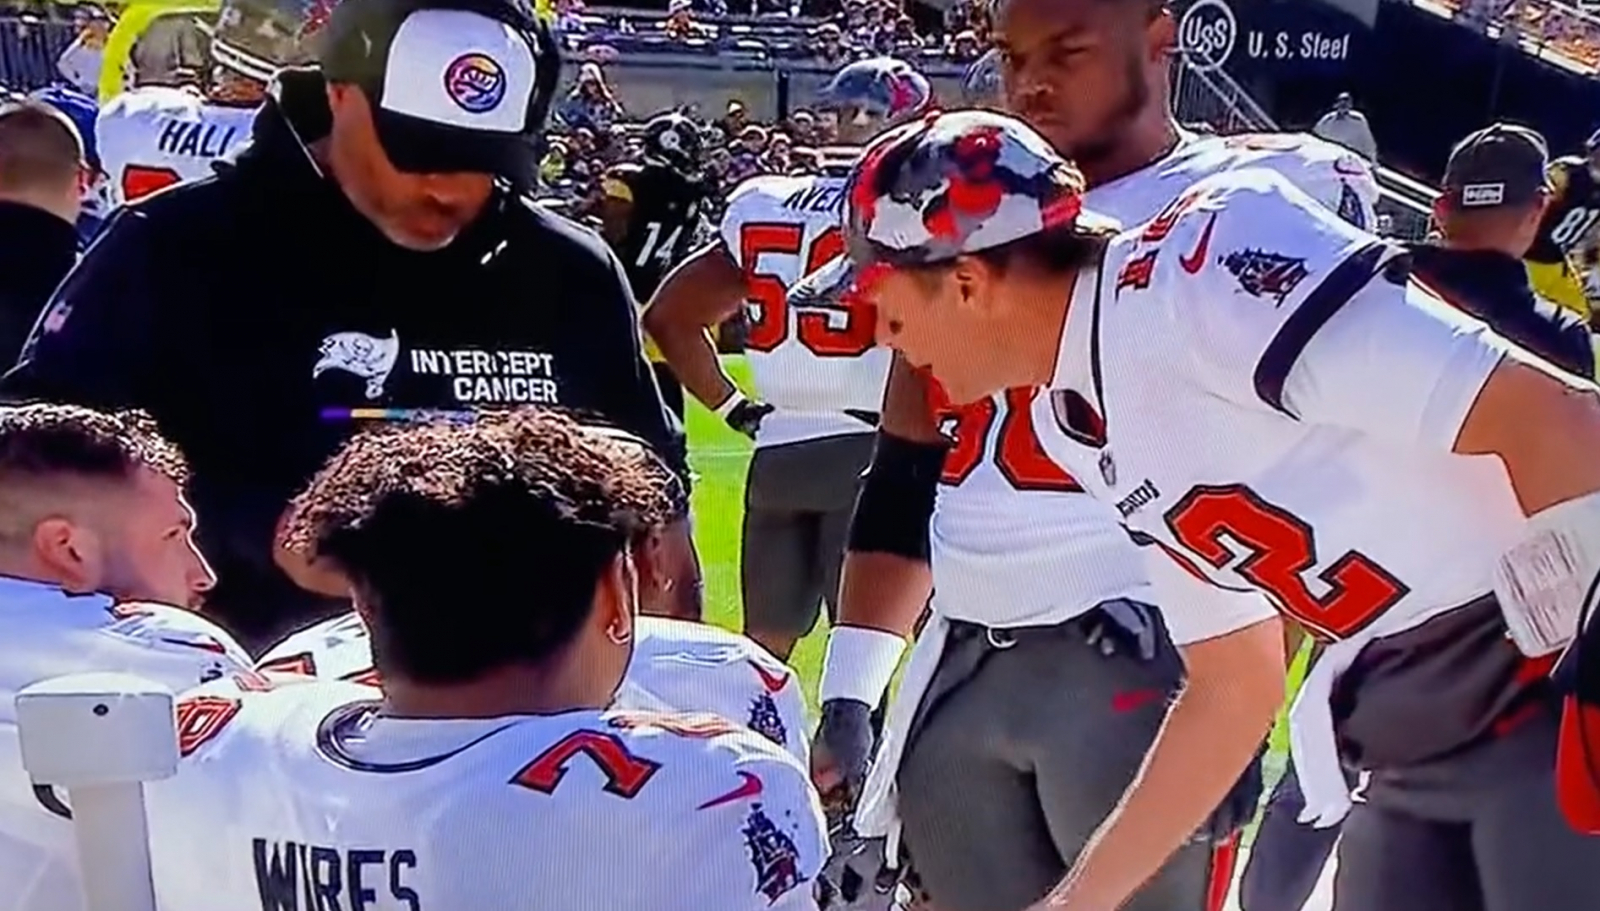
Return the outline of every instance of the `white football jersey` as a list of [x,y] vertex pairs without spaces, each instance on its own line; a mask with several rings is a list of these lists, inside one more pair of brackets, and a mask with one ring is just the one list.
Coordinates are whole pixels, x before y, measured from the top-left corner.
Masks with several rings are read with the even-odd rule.
[[1375,207],[1382,193],[1369,163],[1350,150],[1303,133],[1256,133],[1223,137],[1185,134],[1166,156],[1138,171],[1091,189],[1085,199],[1087,207],[1130,226],[1146,221],[1187,187],[1209,176],[1241,168],[1264,167],[1280,173],[1307,194],[1357,228],[1372,231],[1376,221]]
[[283,684],[230,680],[186,694],[178,709],[182,760],[178,776],[147,787],[154,879],[162,911],[308,907],[406,911],[649,909],[656,911],[815,911],[811,887],[827,853],[826,824],[807,772],[792,756],[751,731],[713,715],[586,711],[473,719],[399,719],[380,715],[380,691],[356,684],[317,681]]
[[875,346],[875,327],[870,320],[842,312],[793,312],[786,302],[787,289],[843,251],[840,217],[844,196],[845,177],[827,174],[815,176],[758,176],[743,182],[731,194],[720,227],[721,240],[745,275],[749,294],[746,306],[751,325],[745,351],[759,396],[777,409],[761,421],[756,446],[779,445],[830,436],[873,432],[871,425],[843,413],[847,410],[879,411],[890,358],[889,350]]
[[16,692],[41,680],[67,674],[91,672],[130,673],[182,691],[229,674],[249,672],[249,657],[224,631],[190,611],[154,604],[117,604],[107,595],[68,596],[55,586],[0,577],[0,755],[0,885],[0,911],[78,911],[83,907],[76,854],[65,792],[33,784],[22,765],[14,707]]
[[160,86],[144,86],[121,93],[100,110],[95,128],[98,150],[113,202],[123,205],[177,182],[209,176],[212,163],[248,141],[256,109],[212,103],[186,90]]
[[[799,681],[789,667],[747,637],[705,624],[642,615],[636,620],[633,656],[617,704],[623,708],[714,713],[745,725],[783,747],[804,764],[810,763],[804,700]],[[260,671],[285,672],[377,685],[379,679],[372,663],[370,637],[363,621],[354,612],[298,631],[267,652],[257,665]]]
[[[1225,610],[1217,603],[1230,597],[1166,572],[1158,560],[1153,594],[1146,586],[1146,558],[1137,553],[1108,505],[1070,493],[1083,490],[1078,479],[1053,462],[1040,447],[1029,411],[1038,394],[1016,389],[957,410],[935,401],[954,444],[944,470],[930,527],[935,605],[949,617],[1000,626],[1058,623],[1113,597],[1133,597],[1161,604],[1175,640],[1182,643],[1218,636],[1270,616],[1270,607],[1253,594],[1242,594]],[[1224,138],[1185,135],[1168,155],[1144,168],[1087,192],[1088,208],[1128,225],[1148,220],[1180,190],[1210,175],[1255,164],[1273,167],[1355,223],[1370,225],[1378,188],[1369,168],[1358,156],[1316,138],[1299,134],[1259,134]]]
[[1461,423],[1507,345],[1481,324],[1383,268],[1400,250],[1336,218],[1273,170],[1250,168],[1219,175],[1190,187],[1153,221],[1117,236],[1101,274],[1084,273],[1073,296],[1052,391],[1033,408],[1046,446],[1132,527],[1219,587],[1263,591],[1287,615],[1331,639],[1385,634],[1489,592],[1491,566],[1526,524],[1498,458],[1455,456],[1451,451]]

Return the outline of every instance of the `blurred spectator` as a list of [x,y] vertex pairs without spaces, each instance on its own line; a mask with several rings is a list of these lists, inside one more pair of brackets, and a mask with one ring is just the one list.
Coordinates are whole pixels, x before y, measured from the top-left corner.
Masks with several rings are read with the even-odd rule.
[[49,297],[77,259],[78,239],[75,227],[87,174],[82,138],[69,117],[44,102],[24,101],[0,105],[0,359],[14,360]]
[[542,186],[553,188],[567,177],[568,147],[566,142],[558,138],[549,140],[545,154],[540,163],[540,181]]
[[668,7],[668,18],[661,23],[662,30],[669,39],[676,41],[687,41],[695,39],[707,39],[715,35],[715,31],[694,22],[692,0],[670,0]]
[[886,39],[887,50],[891,55],[907,59],[914,59],[923,52],[926,46],[923,38],[917,34],[914,21],[910,16],[902,14],[896,17]]
[[622,106],[605,80],[600,65],[590,62],[582,65],[575,83],[559,106],[557,116],[562,123],[573,129],[586,128],[591,131],[591,144],[593,139],[593,133],[608,130],[614,121],[624,116]]
[[978,60],[983,55],[983,50],[976,32],[971,29],[964,29],[953,36],[950,40],[945,52],[948,57],[957,62],[966,63]]
[[763,159],[768,140],[768,132],[761,125],[749,124],[741,130],[733,147],[725,175],[731,187],[756,174],[764,172]]
[[811,54],[824,63],[841,64],[850,59],[851,51],[844,41],[842,29],[836,23],[826,22],[814,28],[807,38],[807,48]]
[[802,108],[794,111],[789,117],[788,130],[795,143],[801,146],[808,146],[816,143],[816,129],[817,125],[815,117],[809,110]]
[[1337,96],[1333,108],[1322,116],[1316,123],[1312,131],[1315,136],[1354,151],[1370,162],[1377,163],[1378,155],[1373,134],[1365,116],[1354,108],[1351,93],[1343,92]]
[[788,174],[792,170],[793,164],[791,154],[791,138],[782,132],[774,131],[768,140],[765,151],[762,156],[762,168],[766,173],[779,174]]
[[105,46],[111,26],[110,18],[103,10],[94,6],[79,7],[75,16],[78,32],[72,43],[56,60],[56,69],[68,84],[82,92],[97,96]]
[[720,128],[726,136],[730,138],[739,136],[746,125],[748,116],[744,103],[738,99],[731,99],[727,105],[725,115],[715,123]]

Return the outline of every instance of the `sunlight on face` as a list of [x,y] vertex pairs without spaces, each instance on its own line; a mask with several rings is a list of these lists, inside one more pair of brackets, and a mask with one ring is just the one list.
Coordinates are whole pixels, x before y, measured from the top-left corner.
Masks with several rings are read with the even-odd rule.
[[328,148],[341,188],[354,206],[396,245],[423,252],[445,248],[478,216],[490,197],[493,181],[491,175],[468,173],[440,174],[405,174],[393,166],[378,140],[368,99],[358,88],[346,85],[329,85],[328,96],[334,120]]
[[105,531],[107,550],[104,589],[118,598],[151,601],[197,608],[203,594],[215,585],[216,576],[193,539],[196,526],[195,514],[175,482],[153,471],[139,470],[133,483],[118,491],[107,504],[112,507]]

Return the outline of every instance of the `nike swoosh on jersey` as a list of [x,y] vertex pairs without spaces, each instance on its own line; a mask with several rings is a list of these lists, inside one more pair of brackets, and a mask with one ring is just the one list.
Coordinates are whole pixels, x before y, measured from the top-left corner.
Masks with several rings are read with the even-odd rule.
[[759,796],[762,792],[764,787],[760,778],[753,773],[741,771],[737,773],[743,781],[739,786],[723,795],[712,799],[700,805],[697,810],[705,810]]
[[1216,220],[1217,214],[1213,213],[1202,233],[1193,251],[1187,256],[1181,257],[1179,261],[1183,269],[1190,274],[1196,274],[1204,267]]
[[749,662],[759,676],[764,687],[769,694],[775,694],[781,691],[787,684],[789,680],[789,674],[785,672],[774,674],[763,667],[758,662],[751,660]]

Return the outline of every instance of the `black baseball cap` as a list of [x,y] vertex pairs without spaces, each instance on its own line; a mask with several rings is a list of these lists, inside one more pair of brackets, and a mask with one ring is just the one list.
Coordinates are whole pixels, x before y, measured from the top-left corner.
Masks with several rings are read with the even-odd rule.
[[1460,210],[1478,210],[1504,206],[1520,206],[1530,204],[1547,190],[1548,145],[1543,136],[1531,128],[1505,123],[1497,123],[1467,135],[1453,148],[1446,165],[1443,187],[1449,205]]
[[556,42],[526,0],[344,0],[333,9],[318,46],[322,74],[330,81],[357,85],[371,104],[378,139],[395,168],[408,173],[489,173],[524,187],[534,179],[542,132],[560,67]]

